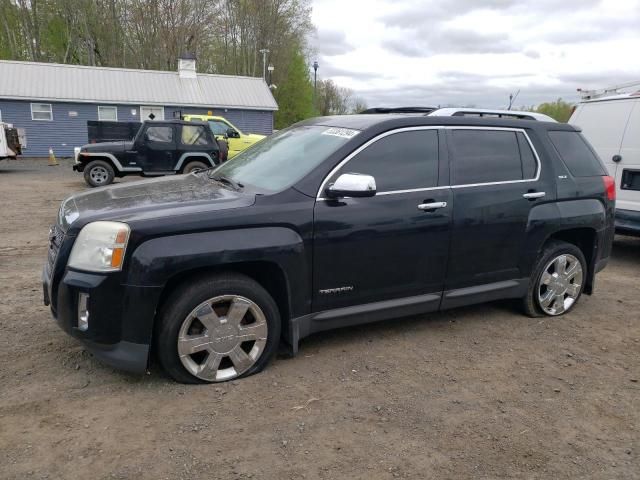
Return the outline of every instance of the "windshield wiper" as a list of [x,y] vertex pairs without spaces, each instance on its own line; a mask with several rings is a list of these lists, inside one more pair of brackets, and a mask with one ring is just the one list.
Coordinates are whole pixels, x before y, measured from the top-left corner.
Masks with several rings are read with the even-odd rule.
[[233,180],[223,175],[218,175],[220,176],[212,176],[208,177],[220,183],[230,186],[235,190],[240,190],[245,187],[244,186],[244,185]]

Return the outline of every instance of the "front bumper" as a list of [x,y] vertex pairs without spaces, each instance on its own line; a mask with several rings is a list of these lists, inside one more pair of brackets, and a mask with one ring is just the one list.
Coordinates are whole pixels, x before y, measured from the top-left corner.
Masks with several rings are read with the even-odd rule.
[[616,233],[633,236],[640,236],[640,212],[630,210],[616,209],[615,216],[615,225]]
[[79,172],[83,172],[85,167],[85,164],[83,163],[74,163],[72,167],[73,170]]
[[[42,275],[44,303],[51,307],[51,315],[63,331],[79,340],[101,361],[116,368],[136,373],[142,373],[147,370],[155,310],[161,291],[161,287],[140,287],[120,284],[120,274],[102,274],[83,272],[66,269],[59,280],[50,274],[46,264]],[[87,329],[83,330],[78,327],[78,300],[80,292],[88,295],[89,320]]]

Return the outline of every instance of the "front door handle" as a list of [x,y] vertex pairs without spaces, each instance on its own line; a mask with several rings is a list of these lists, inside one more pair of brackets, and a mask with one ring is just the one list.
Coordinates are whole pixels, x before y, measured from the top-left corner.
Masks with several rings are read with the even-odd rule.
[[447,202],[430,202],[432,203],[427,203],[419,204],[417,207],[419,210],[426,211],[434,210],[442,208],[444,208],[447,206]]
[[546,192],[530,192],[523,194],[523,198],[531,200],[541,198],[545,196],[546,194]]

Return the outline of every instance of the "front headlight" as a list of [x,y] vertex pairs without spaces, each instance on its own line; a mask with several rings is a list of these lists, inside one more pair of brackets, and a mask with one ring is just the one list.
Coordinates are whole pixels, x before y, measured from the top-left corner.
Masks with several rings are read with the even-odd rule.
[[88,224],[81,230],[73,246],[68,263],[69,267],[90,271],[99,272],[119,271],[122,267],[126,246],[131,231],[126,223],[106,221],[97,221]]

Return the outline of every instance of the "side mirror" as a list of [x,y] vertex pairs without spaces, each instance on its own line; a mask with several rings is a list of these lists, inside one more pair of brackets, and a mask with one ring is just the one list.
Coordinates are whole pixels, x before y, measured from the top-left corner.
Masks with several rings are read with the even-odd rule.
[[346,173],[340,175],[335,182],[326,189],[325,193],[329,198],[352,197],[371,197],[376,195],[376,183],[373,176],[355,173]]
[[228,138],[240,138],[240,136],[238,132],[232,128],[229,128],[226,134]]

